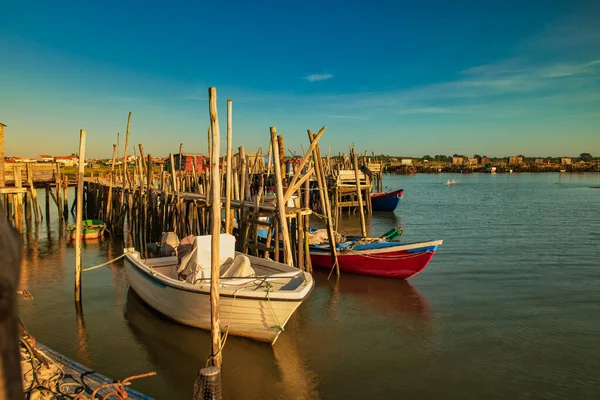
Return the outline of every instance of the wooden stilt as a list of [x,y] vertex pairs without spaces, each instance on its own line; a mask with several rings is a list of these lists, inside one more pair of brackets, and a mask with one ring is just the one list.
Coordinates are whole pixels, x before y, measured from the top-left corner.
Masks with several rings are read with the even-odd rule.
[[270,127],[271,137],[271,141],[273,149],[276,181],[277,203],[277,211],[279,215],[281,233],[284,245],[283,249],[284,253],[284,262],[289,265],[294,266],[289,233],[286,214],[286,205],[284,201],[284,197],[283,188],[280,158],[279,157],[282,151],[279,147],[280,142],[278,140],[275,127]]
[[210,167],[212,182],[212,202],[211,234],[212,238],[211,245],[211,289],[210,293],[211,307],[211,327],[212,349],[212,365],[220,369],[222,361],[220,324],[219,317],[219,270],[220,266],[219,259],[220,249],[221,207],[219,169],[218,167],[220,136],[218,121],[216,88],[209,88],[209,110],[212,134],[212,150]]
[[83,258],[81,249],[82,239],[82,225],[83,203],[84,172],[85,164],[84,159],[86,134],[86,130],[80,130],[79,161],[77,187],[76,227],[75,238],[75,302],[80,304],[82,300],[82,290],[81,286],[82,274],[82,260]]
[[233,214],[231,209],[232,179],[232,100],[228,98],[227,103],[227,145],[226,168],[225,195],[225,222],[226,220],[225,228],[227,233],[231,234],[233,231]]

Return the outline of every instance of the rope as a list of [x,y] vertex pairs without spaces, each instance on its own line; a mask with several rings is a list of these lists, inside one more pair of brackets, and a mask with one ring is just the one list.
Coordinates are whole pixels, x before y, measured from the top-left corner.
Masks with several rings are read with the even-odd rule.
[[281,324],[277,316],[270,300],[270,290],[273,286],[268,282],[266,282],[266,286],[265,284],[266,290],[268,303],[273,313],[275,319],[277,323],[278,324],[272,327],[273,328],[277,328],[281,331],[279,332],[284,332],[284,328]]
[[84,272],[90,271],[110,264],[124,257],[129,252],[124,252],[123,254],[113,259],[103,263],[93,266],[81,269]]

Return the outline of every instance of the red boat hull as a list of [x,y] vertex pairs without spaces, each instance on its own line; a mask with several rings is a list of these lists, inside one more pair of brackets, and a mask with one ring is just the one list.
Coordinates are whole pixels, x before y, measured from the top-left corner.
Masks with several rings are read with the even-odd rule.
[[[344,252],[338,253],[338,262],[341,273],[352,273],[390,278],[401,279],[406,279],[410,278],[424,270],[435,253],[434,251],[427,251],[415,253],[400,250],[382,253],[370,253],[356,252],[348,253]],[[332,269],[332,259],[329,251],[322,251],[316,252],[311,249],[311,260],[313,267]]]

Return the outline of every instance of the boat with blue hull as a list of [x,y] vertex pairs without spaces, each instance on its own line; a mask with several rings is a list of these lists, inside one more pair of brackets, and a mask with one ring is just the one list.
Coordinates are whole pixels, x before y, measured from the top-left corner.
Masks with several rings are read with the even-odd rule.
[[400,189],[391,191],[371,194],[371,202],[373,211],[394,211],[398,206],[403,196],[403,189]]

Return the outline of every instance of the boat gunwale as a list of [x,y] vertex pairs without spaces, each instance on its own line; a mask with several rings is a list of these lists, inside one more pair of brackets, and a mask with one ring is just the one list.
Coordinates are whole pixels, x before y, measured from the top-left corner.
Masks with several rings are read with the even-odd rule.
[[[304,271],[298,270],[298,276],[302,276],[308,289],[297,292],[281,293],[281,291],[269,292],[256,291],[263,283],[267,281],[268,277],[256,278],[256,281],[263,281],[254,288],[247,288],[257,294],[255,295],[236,294],[241,291],[242,287],[231,287],[220,285],[219,290],[219,296],[222,297],[253,300],[260,301],[267,300],[277,302],[303,302],[310,294],[314,288],[315,282],[311,275]],[[179,281],[160,273],[155,272],[139,259],[137,259],[132,255],[140,253],[126,252],[125,257],[135,271],[142,274],[151,280],[167,287],[178,290],[210,296],[210,285],[200,287],[184,282]],[[300,295],[304,293],[302,297],[293,298],[281,297],[282,295],[296,293]],[[223,290],[231,291],[232,293],[223,293]],[[280,279],[283,277],[274,277],[273,279]]]
[[[346,249],[338,250],[338,256],[354,256],[364,254],[366,255],[373,254],[390,253],[411,250],[420,248],[424,248],[424,252],[426,252],[425,248],[442,245],[444,240],[434,240],[436,241],[420,242],[408,243],[400,245],[370,249],[361,249],[357,250],[353,249]],[[322,254],[328,254],[331,252],[329,247],[319,248],[311,246],[309,251]]]

